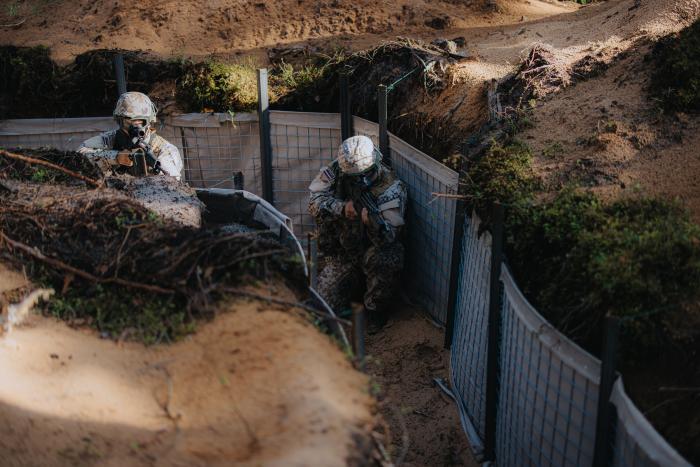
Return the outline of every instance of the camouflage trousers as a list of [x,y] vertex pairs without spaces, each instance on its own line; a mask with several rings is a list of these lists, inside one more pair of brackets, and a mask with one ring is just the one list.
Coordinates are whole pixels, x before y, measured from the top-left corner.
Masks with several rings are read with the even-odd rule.
[[[355,300],[362,294],[365,308],[369,311],[387,311],[396,297],[404,264],[404,247],[400,242],[396,242],[379,246],[372,244],[365,248],[356,240],[362,236],[352,236],[347,232],[331,232],[321,227],[319,243],[321,251],[324,255],[324,266],[318,277],[318,292],[334,310],[339,311],[349,308],[350,302]],[[345,248],[332,240],[352,239],[352,248]],[[338,234],[330,239],[325,235]],[[334,247],[330,252],[328,247]]]

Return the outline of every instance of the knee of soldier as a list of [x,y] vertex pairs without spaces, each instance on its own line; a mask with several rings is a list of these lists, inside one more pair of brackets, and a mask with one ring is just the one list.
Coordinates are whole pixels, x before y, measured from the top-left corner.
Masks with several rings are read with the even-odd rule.
[[403,267],[404,263],[404,248],[402,244],[398,243],[378,246],[372,245],[366,252],[363,259],[363,264],[365,271],[377,270],[378,269],[390,272],[400,271]]

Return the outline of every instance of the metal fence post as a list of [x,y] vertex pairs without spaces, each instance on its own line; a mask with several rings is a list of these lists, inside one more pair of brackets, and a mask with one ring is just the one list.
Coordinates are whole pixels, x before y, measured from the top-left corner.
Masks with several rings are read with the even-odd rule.
[[353,351],[357,360],[358,366],[361,371],[365,371],[365,334],[367,314],[363,307],[353,307],[352,312],[352,337]]
[[457,200],[456,204],[455,221],[453,237],[453,245],[451,257],[451,265],[448,306],[444,342],[444,348],[449,349],[452,343],[454,331],[454,324],[456,313],[457,298],[460,286],[459,280],[460,276],[460,269],[462,258],[462,244],[464,236],[465,208],[465,203],[461,200]]
[[488,326],[486,387],[484,453],[484,461],[495,461],[497,417],[499,386],[500,317],[502,296],[500,277],[503,254],[504,206],[497,202],[493,204],[492,215],[492,242]]
[[272,151],[270,133],[269,98],[268,93],[268,74],[267,69],[257,69],[258,107],[258,113],[260,132],[260,141],[261,163],[263,199],[273,204],[272,169]]
[[122,53],[118,53],[113,56],[113,61],[115,73],[116,82],[118,97],[127,92],[124,61]]
[[602,358],[599,388],[594,456],[593,467],[604,467],[609,465],[613,451],[612,446],[613,409],[609,400],[616,377],[616,368],[620,322],[619,317],[607,316],[605,321],[604,339],[601,360]]
[[384,85],[378,85],[378,109],[379,137],[379,149],[383,156],[383,160],[387,165],[391,166],[391,158],[388,131],[388,88]]
[[340,74],[339,88],[340,104],[341,126],[341,138],[343,141],[353,135],[353,127],[351,105],[351,96],[349,90],[349,82],[348,75],[345,73]]

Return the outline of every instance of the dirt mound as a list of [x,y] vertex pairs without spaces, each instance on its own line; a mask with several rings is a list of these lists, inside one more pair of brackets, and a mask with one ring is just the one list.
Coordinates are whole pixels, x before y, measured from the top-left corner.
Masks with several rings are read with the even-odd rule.
[[[91,180],[92,184],[111,183],[119,188],[87,188],[82,181],[71,178],[72,184],[57,185],[55,171],[42,172],[42,181],[37,181],[37,164],[28,165],[9,157],[14,155],[6,152],[0,155],[0,176],[16,178],[0,180],[0,257],[19,269],[25,267],[34,280],[60,291],[58,299],[51,301],[50,312],[69,321],[81,320],[95,326],[107,335],[116,338],[124,333],[148,342],[176,339],[190,331],[195,318],[212,316],[216,301],[228,294],[235,293],[235,287],[255,279],[274,278],[285,282],[305,299],[306,287],[303,266],[269,231],[230,231],[216,224],[200,229],[157,214],[164,211],[159,205],[155,211],[149,208],[160,201],[166,211],[174,205],[181,211],[184,206],[199,202],[192,191],[179,190],[177,182],[147,183],[151,177],[125,183],[120,179]],[[82,156],[72,153],[71,164],[89,172],[92,168],[74,162]],[[61,160],[61,154],[42,152],[55,162]],[[142,314],[131,313],[133,307],[142,308]],[[62,178],[66,172],[57,172]]]
[[[49,318],[35,318],[28,324],[0,337],[0,416],[6,423],[0,424],[0,456],[3,466],[37,465],[52,466],[113,465],[251,465],[363,465],[373,448],[369,435],[375,424],[372,399],[368,394],[366,377],[355,371],[335,344],[294,311],[254,301],[238,301],[224,306],[215,321],[202,326],[190,339],[170,346],[145,347],[134,343],[115,344],[86,331],[73,330]],[[279,284],[269,283],[251,291],[290,299],[294,295]]]
[[236,0],[219,0],[214,2],[145,0],[140,2],[101,0],[96,1],[82,0],[77,2],[32,0],[14,0],[0,14],[0,43],[19,45],[45,45],[50,47],[56,59],[63,60],[93,48],[121,48],[154,52],[166,56],[204,56],[213,53],[222,54],[314,40],[328,45],[355,43],[361,47],[384,38],[409,33],[438,33],[442,31],[517,19],[522,15],[540,17],[551,13],[556,7],[544,1],[495,1],[488,0],[452,1],[406,1],[379,3],[366,0],[353,1],[325,0],[320,2]]

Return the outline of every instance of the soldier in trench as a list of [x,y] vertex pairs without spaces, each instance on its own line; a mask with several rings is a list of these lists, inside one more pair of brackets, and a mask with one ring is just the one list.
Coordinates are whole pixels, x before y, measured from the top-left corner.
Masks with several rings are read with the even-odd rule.
[[157,109],[147,95],[137,92],[128,92],[121,95],[118,100],[113,113],[114,118],[119,128],[85,140],[77,151],[89,157],[103,169],[134,173],[135,164],[139,164],[139,159],[134,158],[136,154],[140,153],[145,163],[144,169],[140,175],[167,175],[180,180],[183,166],[183,162],[178,150],[173,144],[156,134],[154,126],[156,121]]
[[337,159],[327,166],[322,168],[309,187],[310,193],[309,211],[315,219],[318,227],[319,250],[324,257],[324,266],[318,278],[318,291],[333,309],[341,313],[348,309],[351,300],[364,289],[363,304],[368,315],[371,332],[377,330],[386,324],[388,312],[395,298],[404,262],[404,248],[402,241],[407,195],[405,184],[396,178],[392,170],[382,164],[382,155],[370,139],[364,136],[354,136],[341,143]]

